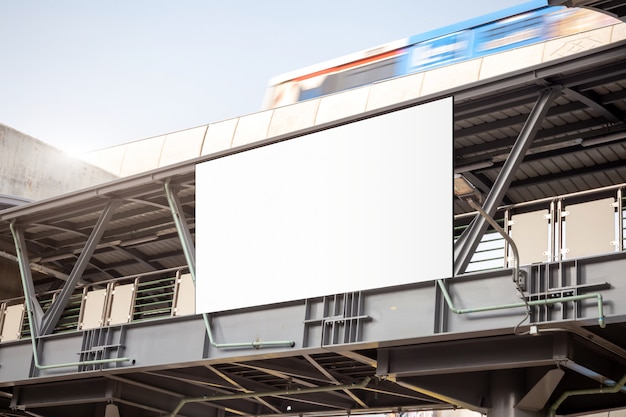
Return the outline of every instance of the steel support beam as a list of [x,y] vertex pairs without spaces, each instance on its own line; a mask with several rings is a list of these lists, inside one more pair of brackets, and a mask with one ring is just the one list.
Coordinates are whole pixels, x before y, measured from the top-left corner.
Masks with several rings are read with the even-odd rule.
[[592,109],[596,111],[607,119],[611,123],[619,124],[623,122],[619,114],[617,114],[611,109],[601,103],[599,97],[594,97],[592,93],[583,93],[572,88],[564,88],[564,94],[575,100],[579,101]]
[[430,376],[442,374],[490,371],[506,368],[510,366],[518,367],[549,366],[555,365],[563,359],[563,353],[571,343],[565,332],[550,334],[531,337],[509,336],[500,336],[495,344],[494,339],[486,338],[470,339],[466,340],[380,349],[377,356],[379,364],[377,371],[377,375],[385,376],[392,375],[397,378],[420,376]]
[[192,235],[188,228],[184,212],[176,191],[176,187],[170,184],[169,178],[165,183],[165,190],[167,198],[181,243],[183,250],[192,278],[195,284],[196,276],[195,246]]
[[[545,117],[554,98],[561,94],[561,87],[552,87],[543,91],[534,106],[499,174],[486,198],[482,208],[490,216],[494,216],[498,207],[501,203],[513,179],[515,174],[534,139],[542,121]],[[488,226],[486,219],[477,214],[475,219],[454,244],[454,276],[464,273],[482,237]]]
[[542,413],[518,408],[517,404],[523,399],[527,392],[526,384],[527,380],[524,368],[516,369],[505,369],[490,373],[489,393],[487,394],[490,402],[487,417],[540,417],[545,415]]
[[487,410],[481,403],[481,393],[485,391],[487,386],[484,375],[473,375],[472,381],[468,381],[458,377],[452,380],[438,376],[423,378],[398,378],[394,376],[389,376],[388,380],[393,382],[404,388],[448,404],[455,408],[466,409],[481,413],[486,415]]
[[118,206],[121,204],[121,200],[110,200],[106,204],[86,243],[77,260],[61,291],[44,315],[40,335],[44,335],[52,333],[70,298],[90,260],[110,220]]
[[32,320],[31,329],[37,337],[41,332],[41,326],[44,314],[42,309],[36,297],[32,276],[26,243],[24,235],[23,226],[12,223],[11,228],[16,249],[17,256],[16,257],[19,267],[23,285],[23,289],[26,302],[30,304],[33,317],[29,317],[29,320]]

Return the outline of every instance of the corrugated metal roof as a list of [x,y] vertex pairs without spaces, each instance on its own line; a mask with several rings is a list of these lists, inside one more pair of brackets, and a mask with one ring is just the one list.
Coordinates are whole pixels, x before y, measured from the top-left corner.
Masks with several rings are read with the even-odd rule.
[[[573,67],[566,61],[512,75],[509,80],[494,81],[482,94],[455,99],[455,158],[456,170],[471,175],[482,192],[487,193],[495,181],[541,90],[548,87],[561,88],[561,95],[552,102],[547,116],[543,120],[529,151],[516,172],[502,204],[513,204],[587,190],[626,182],[626,129],[623,122],[626,109],[625,77],[626,67],[623,62],[623,45],[613,50],[609,49],[592,54],[584,61],[590,64]],[[469,209],[463,204],[457,204],[456,213]]]

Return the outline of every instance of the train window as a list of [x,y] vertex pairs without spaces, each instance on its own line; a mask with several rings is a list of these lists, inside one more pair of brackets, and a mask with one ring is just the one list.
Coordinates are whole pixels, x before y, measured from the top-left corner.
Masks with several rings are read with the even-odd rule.
[[545,39],[548,32],[543,14],[529,13],[516,17],[493,23],[477,29],[476,52],[492,51],[501,48],[506,48],[528,44]]
[[339,73],[338,82],[337,87],[339,91],[357,87],[373,83],[382,80],[391,78],[397,75],[397,71],[398,57],[396,57],[374,63]]
[[304,100],[334,93],[366,85],[382,80],[391,78],[398,74],[398,68],[400,56],[396,56],[391,58],[343,71],[330,74],[325,76],[322,82],[311,88],[307,88],[303,85],[301,85],[299,100]]
[[456,62],[469,57],[471,33],[470,31],[463,31],[419,43],[411,47],[408,72],[413,72],[417,70],[422,70],[445,64]]

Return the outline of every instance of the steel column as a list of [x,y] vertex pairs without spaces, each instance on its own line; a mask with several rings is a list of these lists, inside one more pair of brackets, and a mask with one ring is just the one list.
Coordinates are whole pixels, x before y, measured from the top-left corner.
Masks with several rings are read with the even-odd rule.
[[487,417],[537,417],[545,415],[540,412],[535,412],[521,409],[516,406],[526,393],[526,380],[525,371],[522,367],[521,369],[513,369],[493,371],[490,377],[490,391],[488,395],[491,403],[487,413]]
[[41,331],[41,325],[44,314],[42,309],[36,297],[36,293],[34,287],[28,254],[22,226],[11,223],[11,230],[16,248],[17,260],[21,274],[25,301],[31,315],[27,316],[30,323],[31,331],[38,336]]
[[195,284],[196,276],[195,244],[194,243],[193,238],[188,228],[183,209],[174,188],[170,184],[169,178],[165,183],[165,189],[166,195],[178,234],[181,241],[182,248],[189,267],[190,273]]
[[[545,117],[554,98],[561,94],[561,87],[552,87],[543,91],[532,110],[505,162],[483,204],[483,210],[490,216],[494,216],[506,193],[513,179],[514,175],[531,145],[542,121]],[[478,214],[475,219],[456,242],[454,249],[454,276],[464,273],[482,237],[488,226],[487,220]]]
[[95,250],[97,245],[105,231],[107,226],[117,207],[121,204],[121,200],[109,200],[105,206],[87,241],[76,262],[61,291],[44,315],[41,330],[41,336],[52,333],[71,296],[89,261]]

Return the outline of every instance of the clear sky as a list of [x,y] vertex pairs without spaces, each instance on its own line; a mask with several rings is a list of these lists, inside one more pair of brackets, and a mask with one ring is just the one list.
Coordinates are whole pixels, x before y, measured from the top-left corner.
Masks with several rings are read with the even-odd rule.
[[77,152],[99,149],[240,116],[258,111],[269,79],[280,74],[525,2],[521,0],[388,0],[318,0],[314,2],[267,0],[0,0],[0,122],[61,149]]

